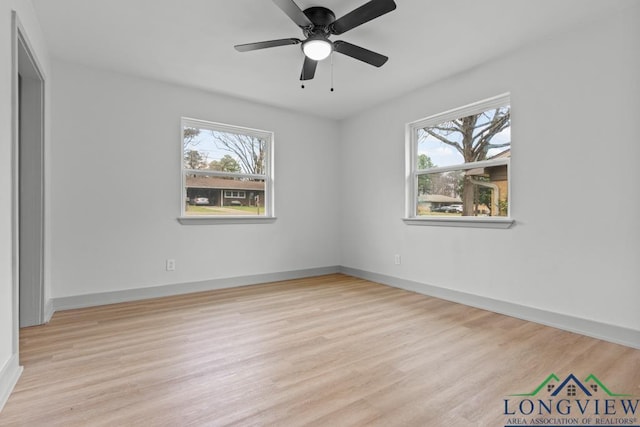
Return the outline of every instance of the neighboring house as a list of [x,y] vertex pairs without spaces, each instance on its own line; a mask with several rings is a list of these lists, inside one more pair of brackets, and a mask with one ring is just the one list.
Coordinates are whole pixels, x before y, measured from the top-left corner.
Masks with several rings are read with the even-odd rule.
[[[499,165],[490,167],[467,170],[467,175],[469,175],[488,178],[490,185],[492,188],[494,200],[498,203],[491,203],[491,212],[489,212],[489,208],[485,205],[481,205],[478,207],[478,211],[495,216],[500,215],[500,205],[505,206],[508,202],[508,170],[507,165]],[[487,159],[488,160],[492,160],[510,158],[510,148],[500,153]]]
[[187,202],[190,202],[197,197],[208,197],[210,205],[218,207],[239,205],[244,206],[264,206],[264,190],[265,186],[264,182],[258,181],[252,181],[202,176],[187,176],[185,181]]
[[[477,183],[477,188],[482,187],[490,188],[493,202],[490,207],[483,203],[479,203],[474,206],[476,214],[496,216],[500,215],[500,209],[506,210],[508,199],[508,165],[500,165],[487,167],[471,169],[466,171],[465,175],[470,176]],[[461,205],[462,201],[460,197],[453,197],[444,195],[432,194],[421,194],[418,198],[418,209],[421,215],[429,212],[433,212],[441,207],[451,205]],[[487,160],[510,158],[510,148],[488,159]]]
[[418,196],[418,200],[419,210],[423,211],[433,211],[433,210],[443,206],[454,205],[462,205],[462,200],[458,197],[452,197],[444,195],[432,194],[422,194]]

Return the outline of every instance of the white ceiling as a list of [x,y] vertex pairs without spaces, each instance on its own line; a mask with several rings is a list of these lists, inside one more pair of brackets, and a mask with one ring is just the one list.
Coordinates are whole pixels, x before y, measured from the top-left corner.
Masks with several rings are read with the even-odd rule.
[[[394,11],[331,40],[342,39],[389,56],[390,60],[380,69],[339,54],[334,55],[334,93],[330,92],[331,71],[328,59],[319,64],[315,78],[301,90],[299,78],[303,57],[300,47],[294,45],[243,53],[238,52],[232,47],[236,44],[291,37],[303,38],[301,31],[275,4],[267,0],[33,0],[52,57],[102,68],[170,82],[336,119],[344,118],[371,106],[466,69],[576,25],[597,23],[597,18],[633,4],[635,0],[396,0],[398,8]],[[366,0],[295,0],[301,9],[320,5],[330,8],[339,17],[363,4]]]

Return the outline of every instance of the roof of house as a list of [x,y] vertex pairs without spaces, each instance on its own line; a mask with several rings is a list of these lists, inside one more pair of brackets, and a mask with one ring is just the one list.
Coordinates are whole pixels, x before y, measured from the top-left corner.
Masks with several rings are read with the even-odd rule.
[[505,158],[509,158],[511,157],[510,148],[509,148],[493,156],[487,158],[487,160],[491,160]]
[[186,176],[186,188],[226,189],[241,190],[255,190],[264,191],[265,187],[265,183],[262,181],[253,181],[204,176]]
[[[487,167],[480,168],[470,169],[465,172],[466,175],[474,176],[479,175],[483,175],[487,173]],[[510,148],[506,150],[493,156],[487,158],[486,160],[492,160],[509,158],[511,157]],[[502,166],[492,166],[492,168],[499,167],[504,167]]]

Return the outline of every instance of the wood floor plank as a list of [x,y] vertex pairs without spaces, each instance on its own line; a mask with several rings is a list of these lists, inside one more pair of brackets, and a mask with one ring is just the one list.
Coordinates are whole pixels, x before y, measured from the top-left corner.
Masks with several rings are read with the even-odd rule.
[[551,373],[585,375],[594,373],[612,388],[640,396],[640,351],[634,349],[339,274],[126,303],[57,312],[49,324],[20,330],[21,362],[26,369],[0,416],[0,426],[304,426],[503,426],[502,399],[509,394],[528,390]]

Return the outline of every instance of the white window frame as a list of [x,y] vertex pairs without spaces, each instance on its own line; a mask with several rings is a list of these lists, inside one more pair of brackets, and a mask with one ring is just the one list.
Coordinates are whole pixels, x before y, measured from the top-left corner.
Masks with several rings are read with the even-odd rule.
[[[274,183],[273,174],[274,168],[273,164],[274,150],[274,132],[262,130],[191,118],[182,117],[180,124],[180,139],[181,188],[180,207],[181,211],[178,221],[182,224],[188,225],[195,224],[204,224],[257,223],[272,222],[276,219],[274,207]],[[260,138],[266,140],[265,169],[265,174],[252,174],[195,169],[185,169],[184,164],[184,127],[192,127],[223,132],[242,134]],[[187,216],[185,211],[186,189],[186,174],[205,176],[213,176],[239,178],[246,178],[264,180],[265,185],[264,196],[264,215],[210,215]]]
[[438,114],[409,123],[405,127],[405,217],[403,221],[409,225],[443,226],[489,228],[509,228],[515,222],[511,215],[512,198],[511,193],[511,172],[510,159],[502,159],[488,160],[451,166],[428,168],[429,173],[438,173],[456,170],[466,170],[507,164],[508,194],[509,205],[507,217],[478,217],[474,216],[454,217],[426,217],[417,215],[418,191],[418,176],[426,172],[417,170],[418,160],[418,130],[444,122],[475,114],[480,112],[510,104],[510,94],[507,93]]
[[[243,191],[235,190],[225,190],[224,193],[224,198],[241,199],[245,199],[246,197],[246,192],[242,190]],[[236,195],[232,194],[236,193]]]

